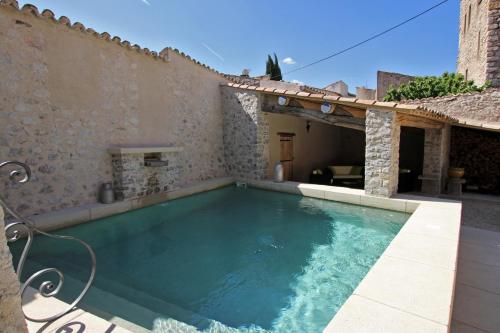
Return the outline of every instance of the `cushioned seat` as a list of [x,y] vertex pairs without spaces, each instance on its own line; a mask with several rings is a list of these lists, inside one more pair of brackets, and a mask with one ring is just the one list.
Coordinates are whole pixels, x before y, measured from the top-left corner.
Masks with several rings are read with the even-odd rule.
[[363,179],[362,170],[363,172],[363,167],[361,166],[329,166],[328,168],[332,171],[333,175],[333,179]]
[[361,179],[364,177],[361,175],[335,175],[334,174],[333,179]]

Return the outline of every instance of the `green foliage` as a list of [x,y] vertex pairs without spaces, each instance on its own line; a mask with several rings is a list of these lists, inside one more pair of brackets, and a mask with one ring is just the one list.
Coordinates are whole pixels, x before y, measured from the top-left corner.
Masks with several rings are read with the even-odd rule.
[[413,80],[396,88],[391,87],[384,98],[384,101],[395,101],[421,99],[423,98],[436,97],[471,92],[480,92],[487,88],[490,84],[486,84],[482,86],[476,86],[473,81],[466,80],[462,74],[458,74],[445,72],[442,76],[437,77],[433,76],[417,77]]
[[282,79],[282,75],[277,56],[274,53],[274,60],[269,54],[266,64],[266,75],[270,75],[271,80],[281,81]]

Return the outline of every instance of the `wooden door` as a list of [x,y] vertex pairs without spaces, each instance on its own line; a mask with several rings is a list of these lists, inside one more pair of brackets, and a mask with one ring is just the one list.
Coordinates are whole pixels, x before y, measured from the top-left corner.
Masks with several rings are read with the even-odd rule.
[[284,171],[284,180],[286,181],[293,180],[293,162],[294,158],[293,141],[293,137],[296,135],[292,133],[277,133],[280,137],[280,162],[282,163]]

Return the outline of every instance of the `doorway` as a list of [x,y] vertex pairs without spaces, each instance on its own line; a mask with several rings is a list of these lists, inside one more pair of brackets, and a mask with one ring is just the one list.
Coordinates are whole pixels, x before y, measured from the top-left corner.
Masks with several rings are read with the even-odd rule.
[[399,193],[412,192],[421,192],[421,183],[417,176],[422,175],[423,169],[425,130],[423,129],[411,127],[401,127],[399,159],[399,172],[398,191]]
[[295,134],[293,133],[282,133],[278,133],[280,140],[280,161],[283,167],[284,175],[284,180],[287,181],[293,180],[293,171],[294,149],[294,145],[293,141]]

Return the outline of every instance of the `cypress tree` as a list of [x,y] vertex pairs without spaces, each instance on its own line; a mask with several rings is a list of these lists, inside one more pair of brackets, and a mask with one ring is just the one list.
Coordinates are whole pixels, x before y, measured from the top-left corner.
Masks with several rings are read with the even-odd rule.
[[274,53],[274,57],[273,72],[272,79],[277,81],[281,81],[282,79],[282,73],[280,68],[278,59],[276,53]]

